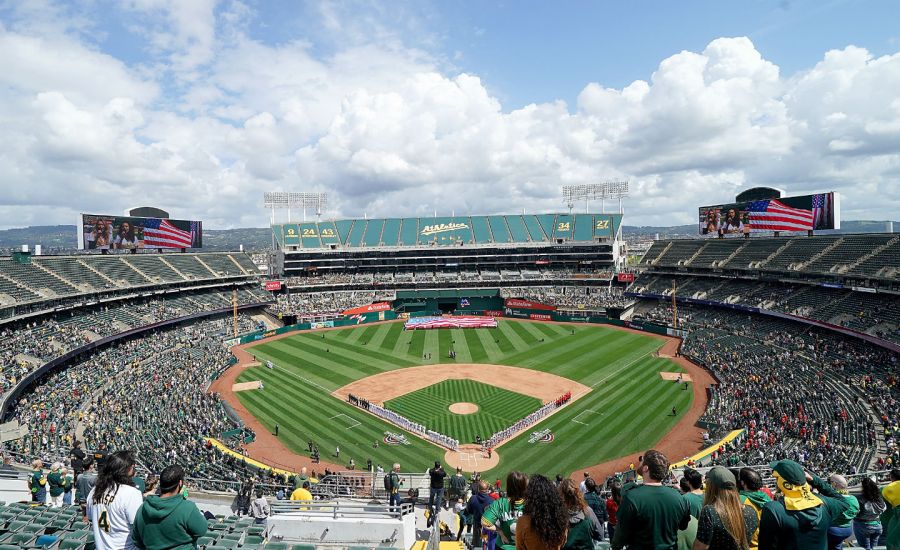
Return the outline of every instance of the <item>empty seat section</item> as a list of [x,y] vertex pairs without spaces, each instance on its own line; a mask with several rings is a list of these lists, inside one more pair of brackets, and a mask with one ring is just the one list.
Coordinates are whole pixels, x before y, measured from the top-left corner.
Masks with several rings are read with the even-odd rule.
[[235,276],[244,275],[243,271],[240,268],[227,254],[204,254],[200,256],[203,262],[211,269],[221,276]]
[[49,289],[58,295],[66,295],[78,292],[76,288],[49,274],[39,268],[35,265],[27,264],[20,264],[11,260],[0,263],[0,268],[3,274],[17,282],[35,290]]
[[246,271],[251,274],[259,274],[259,269],[248,254],[242,253],[233,253],[228,255],[235,260]]
[[844,235],[838,244],[805,267],[803,271],[820,272],[829,272],[837,266],[844,266],[854,263],[870,252],[888,243],[895,236],[890,234],[882,235],[875,234],[871,235]]
[[680,262],[687,260],[697,252],[701,246],[705,245],[707,241],[693,240],[678,240],[672,241],[672,245],[662,256],[657,263],[657,265],[670,266],[675,266],[680,265]]
[[357,247],[362,246],[363,239],[368,222],[368,220],[355,220],[349,234],[349,235],[346,245],[353,247]]
[[896,270],[894,274],[894,278],[900,278],[900,239],[859,264],[849,271],[848,273],[875,276],[886,276],[892,270]]
[[[42,298],[39,295],[16,284],[4,278],[0,278],[0,292],[9,296],[18,302],[25,302]],[[1,267],[0,272],[5,272]]]
[[121,259],[120,257],[94,257],[88,258],[86,257],[81,259],[95,269],[99,271],[109,278],[117,282],[122,281],[126,284],[131,285],[145,285],[152,282]]
[[132,254],[122,260],[135,267],[146,275],[159,281],[183,281],[184,279],[170,267],[164,263],[157,257],[149,255],[144,255]]
[[521,215],[507,215],[506,219],[512,238],[513,242],[526,242],[530,241],[527,229]]
[[86,283],[95,289],[99,290],[111,288],[116,286],[97,274],[75,259],[71,258],[54,258],[47,257],[33,260],[49,270],[61,276],[72,284],[82,284]]
[[539,221],[535,215],[524,215],[523,218],[525,225],[529,232],[532,241],[539,242],[544,242],[548,240],[548,236],[543,230]]
[[483,244],[492,242],[491,234],[487,218],[483,216],[473,216],[471,219],[475,242],[478,244]]
[[338,239],[340,240],[341,244],[347,245],[349,237],[353,224],[353,220],[340,220],[333,222],[338,235]]
[[322,244],[319,238],[318,228],[315,223],[304,223],[299,224],[301,239],[302,248],[321,248]]
[[401,219],[385,219],[381,238],[381,242],[386,246],[396,246],[399,240],[399,235],[401,223]]
[[490,216],[488,219],[491,229],[493,237],[494,243],[507,243],[511,241],[507,225],[503,216]]
[[786,239],[771,238],[763,239],[755,239],[751,238],[745,243],[744,247],[740,250],[729,260],[721,265],[732,268],[741,269],[747,269],[752,262],[759,262],[764,260],[774,253],[788,242]]
[[716,239],[707,241],[706,245],[695,258],[691,261],[690,265],[694,267],[709,267],[715,262],[723,260],[744,244],[741,240],[729,239]]
[[400,244],[410,246],[418,244],[418,218],[403,218],[400,233]]
[[593,240],[594,234],[594,217],[590,215],[580,214],[574,216],[573,239],[577,241],[589,241]]
[[654,242],[644,255],[641,260],[641,264],[648,264],[648,265],[658,258],[662,254],[669,242],[670,241],[658,241],[660,240]]
[[186,276],[193,279],[203,279],[216,277],[213,273],[194,256],[190,256],[179,254],[169,254],[165,256],[165,261],[171,264],[173,267]]
[[334,222],[330,221],[322,222],[316,224],[318,229],[319,237],[323,246],[327,247],[330,245],[336,245],[341,243],[340,238]]
[[760,267],[764,270],[783,271],[792,265],[807,262],[813,257],[835,241],[838,237],[798,237],[792,239],[787,247],[776,255],[770,260]]

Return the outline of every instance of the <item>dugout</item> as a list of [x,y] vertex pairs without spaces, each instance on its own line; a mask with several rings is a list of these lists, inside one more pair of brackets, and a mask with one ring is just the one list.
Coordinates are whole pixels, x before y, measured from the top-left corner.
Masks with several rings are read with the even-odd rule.
[[456,314],[482,314],[486,311],[503,311],[503,302],[499,289],[453,289],[451,290],[415,290],[397,291],[397,297],[393,304],[394,310],[401,313]]

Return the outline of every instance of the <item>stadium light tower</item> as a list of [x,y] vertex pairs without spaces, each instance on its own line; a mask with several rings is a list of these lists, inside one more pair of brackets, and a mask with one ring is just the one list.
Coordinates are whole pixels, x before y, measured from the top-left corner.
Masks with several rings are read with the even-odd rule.
[[327,193],[321,192],[264,192],[264,207],[272,209],[272,225],[275,225],[275,212],[280,209],[287,210],[288,223],[291,221],[291,208],[302,208],[303,212],[303,221],[306,221],[307,208],[314,208],[318,221],[327,203]]
[[605,199],[617,199],[619,204],[619,212],[622,213],[622,199],[628,196],[629,184],[627,180],[616,180],[592,184],[567,185],[562,187],[563,197],[571,215],[577,201],[584,200],[586,213],[589,212],[589,202],[592,200],[601,200],[601,213],[605,211]]

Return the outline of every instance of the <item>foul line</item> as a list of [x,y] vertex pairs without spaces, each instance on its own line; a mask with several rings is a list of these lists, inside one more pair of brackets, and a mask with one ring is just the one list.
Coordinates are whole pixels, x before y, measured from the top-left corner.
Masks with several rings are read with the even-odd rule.
[[599,415],[603,413],[590,409],[581,412],[571,419],[571,421],[586,426],[590,424],[583,422],[577,420],[577,418],[586,413],[591,413]]
[[298,374],[279,367],[277,364],[273,363],[273,369],[278,368],[283,371],[287,374],[303,381],[324,391],[330,394],[332,390],[329,390],[321,385]]
[[351,429],[361,425],[359,421],[354,419],[348,415],[344,413],[340,413],[333,416],[329,419],[332,420],[339,417],[345,417],[349,421],[355,422],[355,424],[349,425],[344,429]]

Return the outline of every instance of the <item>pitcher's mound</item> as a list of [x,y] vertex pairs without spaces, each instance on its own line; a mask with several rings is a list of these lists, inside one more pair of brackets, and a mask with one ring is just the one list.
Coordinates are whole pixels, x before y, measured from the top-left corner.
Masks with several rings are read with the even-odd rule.
[[479,406],[473,403],[465,402],[459,402],[450,405],[449,408],[450,412],[461,415],[472,414],[479,410]]
[[499,464],[500,459],[496,451],[492,452],[491,458],[487,458],[486,452],[481,452],[481,446],[471,445],[461,445],[459,451],[448,450],[445,454],[444,461],[452,468],[460,467],[463,471],[470,472],[476,471],[481,472],[486,471],[495,467]]

